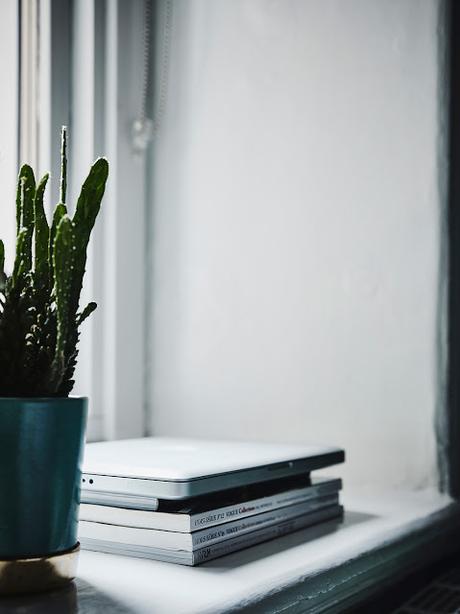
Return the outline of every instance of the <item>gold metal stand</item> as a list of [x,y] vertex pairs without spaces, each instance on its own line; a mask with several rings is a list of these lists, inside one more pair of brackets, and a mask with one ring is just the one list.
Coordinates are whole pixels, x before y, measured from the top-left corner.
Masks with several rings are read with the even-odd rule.
[[64,586],[76,577],[77,566],[80,547],[78,543],[73,549],[65,552],[40,558],[0,560],[0,595],[16,595],[37,592],[41,592]]

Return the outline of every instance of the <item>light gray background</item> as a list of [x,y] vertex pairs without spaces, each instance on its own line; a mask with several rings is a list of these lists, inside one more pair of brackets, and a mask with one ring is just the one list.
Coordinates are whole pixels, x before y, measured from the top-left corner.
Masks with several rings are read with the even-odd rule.
[[445,162],[443,77],[440,56],[439,1],[328,0],[324,1],[194,0],[173,3],[167,104],[155,142],[151,180],[152,205],[151,362],[149,369],[152,434],[330,443],[345,446],[349,458],[343,474],[347,480],[394,486],[423,486],[436,481],[434,418],[442,374],[438,351],[439,288],[445,280],[445,270],[439,279]]

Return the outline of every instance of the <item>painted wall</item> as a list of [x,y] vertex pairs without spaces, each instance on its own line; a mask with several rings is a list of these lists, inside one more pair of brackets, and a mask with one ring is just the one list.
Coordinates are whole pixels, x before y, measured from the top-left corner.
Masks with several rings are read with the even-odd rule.
[[[162,113],[161,65],[156,68],[160,127],[155,139],[151,178],[151,359],[148,371],[151,432],[156,434],[338,444],[345,447],[349,460],[340,472],[351,482],[422,486],[436,480],[434,417],[436,404],[441,397],[438,323],[444,316],[438,290],[446,278],[440,261],[445,162],[441,8],[438,1],[314,0],[195,0],[174,3],[166,76],[168,88]],[[164,21],[159,20],[159,37],[164,36]]]

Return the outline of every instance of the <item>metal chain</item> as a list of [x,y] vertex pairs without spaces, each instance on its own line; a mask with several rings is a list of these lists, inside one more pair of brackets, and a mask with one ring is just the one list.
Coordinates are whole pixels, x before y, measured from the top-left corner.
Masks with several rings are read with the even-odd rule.
[[149,98],[152,75],[151,59],[152,55],[152,0],[145,0],[144,11],[143,60],[143,75],[140,113],[138,118],[133,122],[132,131],[133,146],[136,151],[141,152],[145,151],[149,143],[159,131],[159,127],[165,111],[168,85],[168,77],[170,54],[170,46],[172,15],[172,0],[166,0],[165,5],[166,7],[162,41],[160,82],[159,86],[158,107],[151,120],[148,115]]

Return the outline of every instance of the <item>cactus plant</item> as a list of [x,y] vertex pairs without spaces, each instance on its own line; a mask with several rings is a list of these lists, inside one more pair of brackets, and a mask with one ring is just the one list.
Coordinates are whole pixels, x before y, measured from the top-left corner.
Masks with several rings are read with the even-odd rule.
[[108,175],[108,161],[101,157],[94,163],[83,185],[72,217],[68,214],[66,202],[67,180],[67,132],[63,126],[61,138],[61,160],[60,201],[55,208],[50,226],[45,213],[44,195],[48,178],[46,174],[37,185],[33,171],[29,165],[22,165],[19,173],[16,197],[16,251],[13,270],[9,276],[4,271],[5,260],[4,245],[0,240],[0,397],[67,397],[75,384],[73,378],[77,358],[80,326],[96,307],[96,303],[90,303],[80,311],[79,304],[86,263],[88,242],[100,208]]

